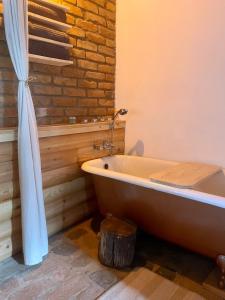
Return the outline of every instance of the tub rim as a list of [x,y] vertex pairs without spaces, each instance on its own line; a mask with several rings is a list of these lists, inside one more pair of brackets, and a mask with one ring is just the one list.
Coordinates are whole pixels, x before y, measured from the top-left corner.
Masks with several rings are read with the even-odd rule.
[[[83,171],[96,175],[102,176],[140,186],[162,192],[182,197],[183,198],[187,198],[194,201],[200,202],[225,209],[225,197],[220,196],[199,191],[191,189],[183,189],[157,183],[150,181],[151,180],[132,175],[118,172],[107,169],[108,170],[98,167],[94,167],[89,164],[104,159],[110,159],[110,156],[105,156],[100,158],[95,159],[84,162],[81,167]],[[120,155],[113,155],[112,157],[134,157],[142,158],[142,157],[138,156]],[[148,159],[161,161],[172,162],[172,161],[163,160],[151,158]],[[144,159],[148,157],[143,157]]]

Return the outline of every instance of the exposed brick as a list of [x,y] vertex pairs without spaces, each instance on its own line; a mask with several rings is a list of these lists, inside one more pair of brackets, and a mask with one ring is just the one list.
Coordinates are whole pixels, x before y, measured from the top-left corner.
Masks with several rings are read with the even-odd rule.
[[105,6],[105,4],[106,0],[92,0],[92,2],[94,2],[99,5],[103,7]]
[[65,87],[64,89],[63,87],[63,94],[67,96],[86,96],[86,93],[84,89],[78,88]]
[[95,32],[97,32],[98,28],[97,25],[94,24],[94,23],[86,21],[86,20],[81,19],[77,19],[76,21],[76,25],[84,30]]
[[98,14],[98,6],[95,4],[87,0],[77,0],[77,6],[89,11],[93,12],[97,14]]
[[98,88],[101,89],[109,90],[114,89],[114,84],[109,82],[99,82],[98,84]]
[[99,99],[99,101],[98,102],[100,106],[102,106],[113,107],[114,105],[114,100],[104,99]]
[[95,72],[87,71],[85,75],[85,78],[95,79],[100,80],[104,80],[105,78],[105,74],[103,73]]
[[82,78],[84,77],[85,72],[82,70],[78,68],[71,66],[63,68],[62,73],[63,76],[67,77]]
[[78,48],[74,48],[73,47],[72,52],[73,57],[78,58],[85,58],[85,50],[77,49]]
[[98,99],[96,98],[81,98],[83,99],[79,99],[79,106],[90,107],[99,105],[98,104]]
[[106,9],[111,10],[109,11],[115,12],[116,8],[114,4],[112,2],[108,1],[107,1],[106,5]]
[[106,26],[106,22],[105,18],[95,14],[88,12],[85,13],[85,18],[87,21],[91,21],[97,24],[99,24],[105,26]]
[[78,27],[75,27],[75,26],[69,30],[68,33],[69,34],[73,36],[80,37],[85,37],[85,31],[82,29]]
[[115,13],[100,7],[99,8],[99,15],[108,18],[106,19],[111,19],[109,20],[115,21]]
[[102,26],[99,26],[99,33],[105,37],[108,38],[115,39],[115,31],[114,31]]
[[114,57],[106,57],[106,63],[108,64],[115,65],[115,63],[116,61]]
[[103,37],[101,35],[89,32],[87,32],[86,35],[87,40],[88,40],[97,44],[100,44],[105,45],[106,43],[106,39]]
[[90,52],[86,52],[86,57],[88,60],[92,60],[98,62],[103,62],[101,63],[105,62],[105,57],[103,55],[96,53]]
[[[36,111],[38,124],[58,124],[68,122],[68,116],[77,116],[78,122],[85,118],[95,117],[101,115],[113,115],[115,94],[114,90],[115,78],[115,0],[62,0],[62,3],[68,6],[69,10],[66,16],[66,22],[73,27],[68,31],[69,37],[69,43],[74,46],[69,51],[74,63],[72,66],[61,67],[34,63],[30,63],[30,76],[37,76],[34,81],[30,83],[33,100]],[[17,126],[17,96],[18,82],[8,52],[1,15],[0,18],[0,110],[0,126]]]
[[98,65],[98,71],[105,73],[112,73],[112,75],[115,71],[115,68],[114,67],[110,65],[106,65],[102,64],[103,65]]
[[79,80],[78,82],[78,86],[84,88],[97,88],[97,83],[95,81],[87,80]]
[[36,86],[32,86],[32,90],[34,94],[41,95],[61,95],[62,93],[62,88],[60,87],[45,85],[34,85]]
[[77,100],[74,98],[61,97],[59,98],[56,97],[52,99],[52,102],[54,106],[61,107],[65,107],[69,106],[73,107],[77,105]]
[[85,50],[97,51],[97,45],[94,44],[90,42],[78,39],[77,43],[77,47],[80,48],[87,49]]
[[71,109],[66,109],[65,112],[66,115],[69,116],[86,116],[87,114],[87,109],[85,108],[69,108]]
[[85,60],[78,60],[78,65],[80,68],[92,70],[97,70],[97,63]]
[[106,46],[108,47],[115,48],[116,47],[115,40],[107,39],[106,40]]
[[97,107],[95,108],[90,108],[89,111],[89,115],[94,116],[101,116],[106,115],[106,108],[101,107]]
[[105,97],[105,93],[104,90],[92,89],[94,90],[88,90],[88,97],[93,97],[91,98],[95,97],[100,98]]
[[58,85],[67,86],[71,86],[76,87],[77,83],[77,80],[73,78],[69,78],[60,76],[55,76],[53,79],[54,84]]
[[115,50],[111,48],[104,46],[100,45],[99,47],[98,45],[98,51],[103,54],[105,54],[111,56],[115,56]]

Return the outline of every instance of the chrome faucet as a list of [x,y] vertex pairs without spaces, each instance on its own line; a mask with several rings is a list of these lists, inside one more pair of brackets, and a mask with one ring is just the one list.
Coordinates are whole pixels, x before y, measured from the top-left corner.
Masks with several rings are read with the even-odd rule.
[[128,111],[127,109],[121,109],[116,112],[112,119],[112,123],[110,125],[111,133],[110,140],[108,141],[104,140],[101,144],[94,144],[94,146],[93,146],[95,150],[99,150],[100,151],[105,150],[109,150],[110,154],[110,157],[113,153],[113,148],[114,150],[115,146],[113,143],[113,138],[115,126],[115,122],[118,116],[121,115],[125,115],[129,112]]

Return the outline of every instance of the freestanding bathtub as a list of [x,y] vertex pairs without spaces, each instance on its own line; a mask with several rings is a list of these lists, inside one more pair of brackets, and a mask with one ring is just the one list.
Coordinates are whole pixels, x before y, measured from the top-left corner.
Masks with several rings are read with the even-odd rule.
[[99,207],[102,214],[110,213],[116,216],[129,218],[135,222],[141,228],[152,234],[185,247],[189,249],[210,257],[215,258],[220,257],[224,260],[225,252],[225,176],[223,172],[217,174],[196,186],[195,189],[182,189],[151,182],[149,179],[150,174],[164,169],[176,164],[177,162],[166,161],[148,158],[122,155],[116,155],[86,162],[82,165],[82,169],[87,172],[94,174],[94,182],[98,200]]

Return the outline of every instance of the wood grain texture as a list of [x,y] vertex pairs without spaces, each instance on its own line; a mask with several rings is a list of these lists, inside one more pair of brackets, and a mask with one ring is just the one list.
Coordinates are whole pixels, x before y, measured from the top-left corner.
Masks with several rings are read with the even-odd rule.
[[[40,145],[43,181],[45,205],[48,229],[49,236],[55,233],[82,220],[91,214],[96,208],[95,195],[92,183],[91,176],[82,172],[80,166],[84,161],[108,155],[108,151],[97,151],[93,149],[93,144],[110,138],[110,132],[105,124],[101,124],[103,130],[98,131],[99,125],[91,126],[72,126],[68,128],[63,126],[45,126],[44,131],[39,130],[40,136]],[[1,142],[0,153],[0,254],[0,262],[21,250],[21,207],[18,176],[17,147],[16,139],[9,142],[7,138],[5,142]],[[116,146],[113,153],[123,153],[124,149],[124,142],[125,128],[116,128],[114,136],[114,143]],[[46,130],[49,127],[49,137]],[[4,129],[3,135],[6,133]]]
[[221,168],[216,166],[198,163],[181,163],[174,166],[170,167],[165,170],[150,175],[150,180],[157,183],[164,184],[180,188],[191,188],[198,184],[204,180],[216,174],[217,173],[222,171]]
[[162,299],[173,300],[183,300],[181,299],[190,300],[203,300],[204,298],[197,294],[187,290],[172,282],[156,274],[149,270],[144,268],[140,268],[131,272],[125,279],[116,284],[97,299],[102,300],[115,300],[113,299],[122,300],[133,300],[138,299],[143,300],[147,299],[156,300]]

